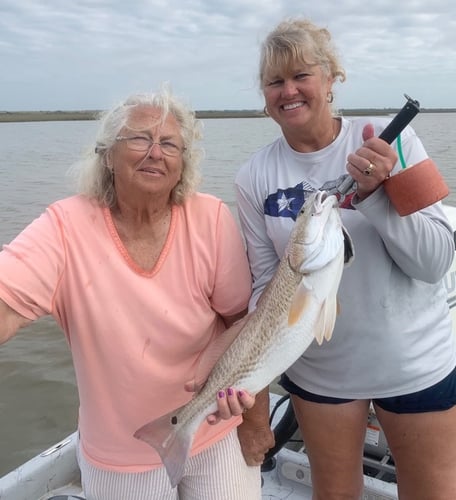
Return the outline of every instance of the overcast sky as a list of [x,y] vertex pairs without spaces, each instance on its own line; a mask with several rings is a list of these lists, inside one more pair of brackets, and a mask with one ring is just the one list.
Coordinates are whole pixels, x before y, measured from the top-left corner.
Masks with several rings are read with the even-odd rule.
[[258,89],[257,72],[260,41],[284,17],[304,16],[331,31],[347,74],[346,82],[335,87],[337,106],[341,108],[368,107],[400,107],[405,103],[404,92],[420,102],[422,107],[456,107],[456,0],[382,0],[362,2],[358,0],[103,0],[0,0],[0,110],[58,110],[105,109],[132,92],[154,90],[163,82],[169,82],[173,91],[198,110],[215,109],[262,109],[264,102]]

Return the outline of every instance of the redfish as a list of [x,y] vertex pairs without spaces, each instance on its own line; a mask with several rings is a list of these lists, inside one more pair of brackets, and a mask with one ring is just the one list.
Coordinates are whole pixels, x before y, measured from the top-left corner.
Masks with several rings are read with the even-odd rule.
[[191,401],[184,406],[145,425],[135,432],[135,437],[146,442],[157,450],[167,471],[172,486],[177,485],[182,477],[195,432],[208,415],[217,411],[216,396],[220,389],[228,387],[242,388],[253,394],[258,393],[296,361],[315,339],[319,344],[331,338],[337,314],[337,292],[344,266],[353,258],[353,248],[351,240],[342,225],[337,198],[322,191],[317,191],[308,198],[298,215],[292,230],[287,247],[273,277],[259,299],[256,309],[221,335],[221,344],[213,347],[213,351],[224,350],[213,367],[203,385]]

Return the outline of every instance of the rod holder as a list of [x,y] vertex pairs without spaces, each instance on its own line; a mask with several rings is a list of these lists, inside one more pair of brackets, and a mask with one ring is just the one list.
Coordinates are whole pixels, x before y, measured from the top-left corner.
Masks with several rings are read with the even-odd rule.
[[392,204],[400,216],[404,216],[409,215],[443,199],[449,194],[449,189],[446,183],[434,162],[428,158],[412,166],[406,168],[386,179],[383,183],[384,189]]

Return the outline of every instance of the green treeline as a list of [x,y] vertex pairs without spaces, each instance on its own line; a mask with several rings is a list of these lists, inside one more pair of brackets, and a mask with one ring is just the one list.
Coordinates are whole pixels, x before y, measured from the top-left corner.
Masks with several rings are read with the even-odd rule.
[[[20,122],[43,121],[63,121],[86,120],[95,120],[99,115],[101,110],[82,110],[80,111],[20,111],[14,112],[4,111],[0,111],[0,122]],[[196,112],[196,116],[201,119],[220,118],[236,118],[263,117],[265,116],[262,110],[202,110]],[[397,108],[356,108],[354,109],[340,109],[339,114],[346,116],[361,116],[384,115],[396,114],[401,109]],[[420,110],[421,113],[452,113],[456,112],[456,108],[430,108]]]

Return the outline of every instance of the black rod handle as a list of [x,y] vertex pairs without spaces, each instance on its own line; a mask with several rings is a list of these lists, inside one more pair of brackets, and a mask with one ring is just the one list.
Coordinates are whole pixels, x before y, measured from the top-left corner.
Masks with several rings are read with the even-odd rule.
[[417,114],[420,111],[419,102],[411,98],[406,94],[404,94],[407,100],[406,104],[403,107],[399,112],[387,126],[378,137],[390,144],[393,142]]

